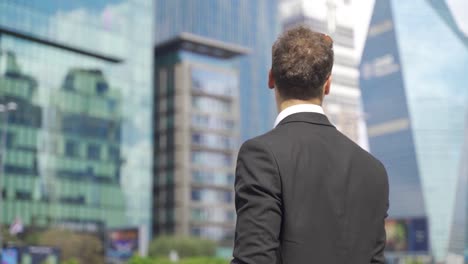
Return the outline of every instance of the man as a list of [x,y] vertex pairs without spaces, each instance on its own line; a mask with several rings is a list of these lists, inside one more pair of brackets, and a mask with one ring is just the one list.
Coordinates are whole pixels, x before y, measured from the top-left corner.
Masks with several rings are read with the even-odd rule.
[[237,220],[235,239],[234,258],[231,263],[240,264],[351,264],[384,263],[385,232],[384,221],[388,208],[388,181],[385,169],[381,163],[342,134],[329,122],[321,107],[324,96],[329,94],[334,54],[332,38],[303,27],[298,27],[285,32],[274,44],[272,50],[272,66],[269,76],[268,87],[274,90],[279,113],[274,130],[244,143],[239,152],[235,181]]

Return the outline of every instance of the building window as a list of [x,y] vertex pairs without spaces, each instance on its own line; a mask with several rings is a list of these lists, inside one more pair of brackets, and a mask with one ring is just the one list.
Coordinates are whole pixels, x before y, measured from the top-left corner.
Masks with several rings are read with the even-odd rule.
[[74,157],[78,156],[78,144],[76,142],[69,140],[67,140],[65,146],[65,152],[66,156],[70,157]]
[[231,192],[225,192],[224,195],[224,201],[227,203],[231,203],[232,201],[232,196]]
[[120,152],[118,148],[116,147],[109,147],[108,150],[108,156],[110,160],[115,161],[119,161],[120,159]]
[[192,153],[192,163],[207,166],[213,166],[214,164],[224,166],[231,166],[232,164],[232,158],[230,155],[215,153],[204,151],[195,151],[193,152]]
[[32,197],[31,192],[24,191],[18,190],[17,190],[15,194],[15,198],[18,200],[31,200]]
[[201,191],[197,190],[192,190],[191,195],[192,202],[193,201],[200,201],[201,199]]
[[194,143],[205,146],[213,148],[222,149],[230,149],[234,147],[235,142],[233,138],[231,138],[224,136],[215,134],[205,133],[202,134],[198,133],[193,133],[192,136],[192,143]]
[[173,222],[174,222],[174,211],[173,209],[170,209],[166,210],[166,222],[170,223]]
[[64,90],[73,91],[74,89],[74,76],[72,75],[67,75],[64,82],[63,87]]
[[74,204],[78,205],[81,204],[85,204],[85,200],[84,196],[80,195],[76,196],[64,196],[59,199],[61,203],[68,204]]
[[169,100],[165,99],[160,99],[158,103],[159,103],[159,112],[161,113],[165,113],[167,110],[167,101]]
[[116,111],[117,104],[115,100],[112,99],[108,101],[108,105],[109,111],[113,112]]
[[191,72],[192,88],[195,91],[199,91],[210,94],[214,95],[229,96],[233,96],[236,92],[238,86],[236,73],[232,72],[228,73],[227,72],[213,71],[207,70],[200,68],[192,68]]
[[167,70],[165,69],[160,69],[159,74],[159,94],[162,95],[166,94],[167,92]]
[[231,102],[225,101],[223,100],[206,97],[200,96],[196,96],[192,97],[192,108],[193,108],[202,112],[215,113],[219,113],[230,114],[231,112]]
[[165,134],[161,134],[159,137],[159,148],[160,152],[161,150],[165,150],[167,145],[167,138]]
[[174,125],[174,117],[175,116],[171,115],[167,117],[167,128],[172,128]]
[[171,169],[169,172],[168,170],[166,176],[167,176],[166,180],[166,184],[173,184],[174,182],[174,173]]
[[192,134],[192,142],[197,143],[201,143],[201,135],[197,133],[193,133],[195,134]]
[[235,178],[234,174],[229,174],[227,177],[228,183],[230,184],[234,184],[235,180]]
[[100,95],[102,95],[106,93],[109,88],[108,89],[108,84],[104,82],[98,82],[96,85],[96,93]]
[[226,213],[226,219],[230,221],[234,221],[235,219],[235,213],[231,211],[227,212]]
[[234,177],[233,173],[219,172],[211,172],[195,170],[192,173],[192,179],[194,183],[225,186],[232,186],[234,183]]
[[98,145],[94,144],[89,144],[87,149],[87,153],[88,159],[95,160],[99,160],[101,156],[100,149],[100,147]]
[[6,135],[6,147],[8,148],[12,148],[14,144],[15,135],[13,133],[9,132],[7,132]]
[[201,229],[197,227],[195,227],[191,229],[191,235],[194,236],[200,237],[201,235]]
[[158,130],[161,131],[165,131],[167,127],[167,123],[166,118],[165,116],[160,115],[157,124],[158,122]]
[[204,213],[202,209],[196,208],[194,209],[192,209],[191,216],[192,220],[199,221],[203,221],[204,219]]

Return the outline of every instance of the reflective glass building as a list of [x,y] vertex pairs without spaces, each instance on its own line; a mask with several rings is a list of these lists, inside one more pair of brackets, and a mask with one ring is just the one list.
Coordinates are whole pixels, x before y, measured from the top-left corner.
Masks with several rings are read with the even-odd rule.
[[241,116],[240,120],[241,130],[241,139],[244,140],[258,135],[271,129],[277,113],[272,92],[267,87],[267,75],[271,65],[271,46],[279,31],[278,0],[246,0],[234,1],[200,0],[187,1],[183,0],[156,0],[155,31],[155,42],[159,43],[169,39],[182,32],[186,32],[229,43],[245,46],[251,50],[250,54],[240,59],[240,106]]
[[413,234],[411,228],[407,229],[407,247],[401,247],[403,251],[423,252],[428,250],[438,261],[445,259],[449,250],[450,232],[452,228],[457,199],[466,199],[466,195],[456,195],[457,185],[460,180],[460,170],[463,163],[462,149],[467,136],[465,129],[468,93],[467,84],[468,51],[467,40],[458,27],[445,1],[432,1],[376,0],[361,65],[361,85],[364,110],[368,116],[367,120],[370,149],[387,167],[390,183],[390,219],[403,219],[410,222],[415,219],[427,219],[428,226],[429,248],[412,248],[411,239],[419,239],[417,232]]
[[[449,260],[453,259],[456,261],[460,261],[460,259],[464,258],[466,264],[468,261],[468,137],[465,137],[460,163],[459,174],[459,179],[458,179],[453,217],[450,235],[449,248]],[[465,135],[468,135],[468,114],[467,119],[465,131]]]
[[143,0],[105,1],[6,1],[0,1],[0,103],[16,102],[17,110],[0,113],[2,133],[6,133],[6,144],[4,148],[3,169],[1,176],[2,185],[1,224],[8,225],[19,219],[24,226],[42,228],[63,223],[94,223],[108,228],[150,226],[151,222],[152,194],[151,190],[152,176],[152,39],[151,35],[153,8],[152,2]]

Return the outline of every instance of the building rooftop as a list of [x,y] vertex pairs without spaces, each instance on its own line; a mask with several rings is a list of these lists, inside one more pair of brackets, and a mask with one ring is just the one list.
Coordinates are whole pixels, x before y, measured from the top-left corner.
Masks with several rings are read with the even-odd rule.
[[250,49],[239,45],[224,42],[217,40],[196,35],[189,33],[184,32],[173,38],[156,45],[155,50],[156,55],[159,54],[163,54],[168,52],[181,50],[185,50],[209,56],[227,59],[233,57],[250,53]]

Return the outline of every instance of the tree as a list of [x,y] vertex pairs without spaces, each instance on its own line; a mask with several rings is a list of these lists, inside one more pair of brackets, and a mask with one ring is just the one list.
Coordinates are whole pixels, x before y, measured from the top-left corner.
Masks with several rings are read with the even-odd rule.
[[209,257],[202,257],[184,258],[180,260],[181,261],[175,263],[166,258],[150,258],[134,257],[127,263],[130,264],[228,264],[229,262],[228,260],[224,259],[215,258]]
[[3,224],[1,229],[2,235],[2,242],[6,245],[10,244],[13,245],[23,245],[24,243],[18,236],[12,235],[9,232],[8,226],[4,225]]
[[81,263],[76,259],[74,258],[70,259],[69,259],[63,262],[60,263],[64,264],[77,264]]
[[73,261],[78,264],[87,264],[91,263],[96,264],[104,264],[104,250],[102,241],[94,236],[89,234],[77,233],[65,230],[51,229],[40,234],[39,239],[39,245],[56,247],[61,250],[62,259]]
[[181,258],[206,256],[211,257],[215,255],[216,251],[216,245],[213,241],[190,237],[175,237],[161,236],[151,242],[149,249],[149,255],[152,257],[167,257],[172,250],[175,250]]
[[158,263],[154,260],[149,258],[146,258],[138,256],[134,256],[129,260],[128,264],[153,264]]

